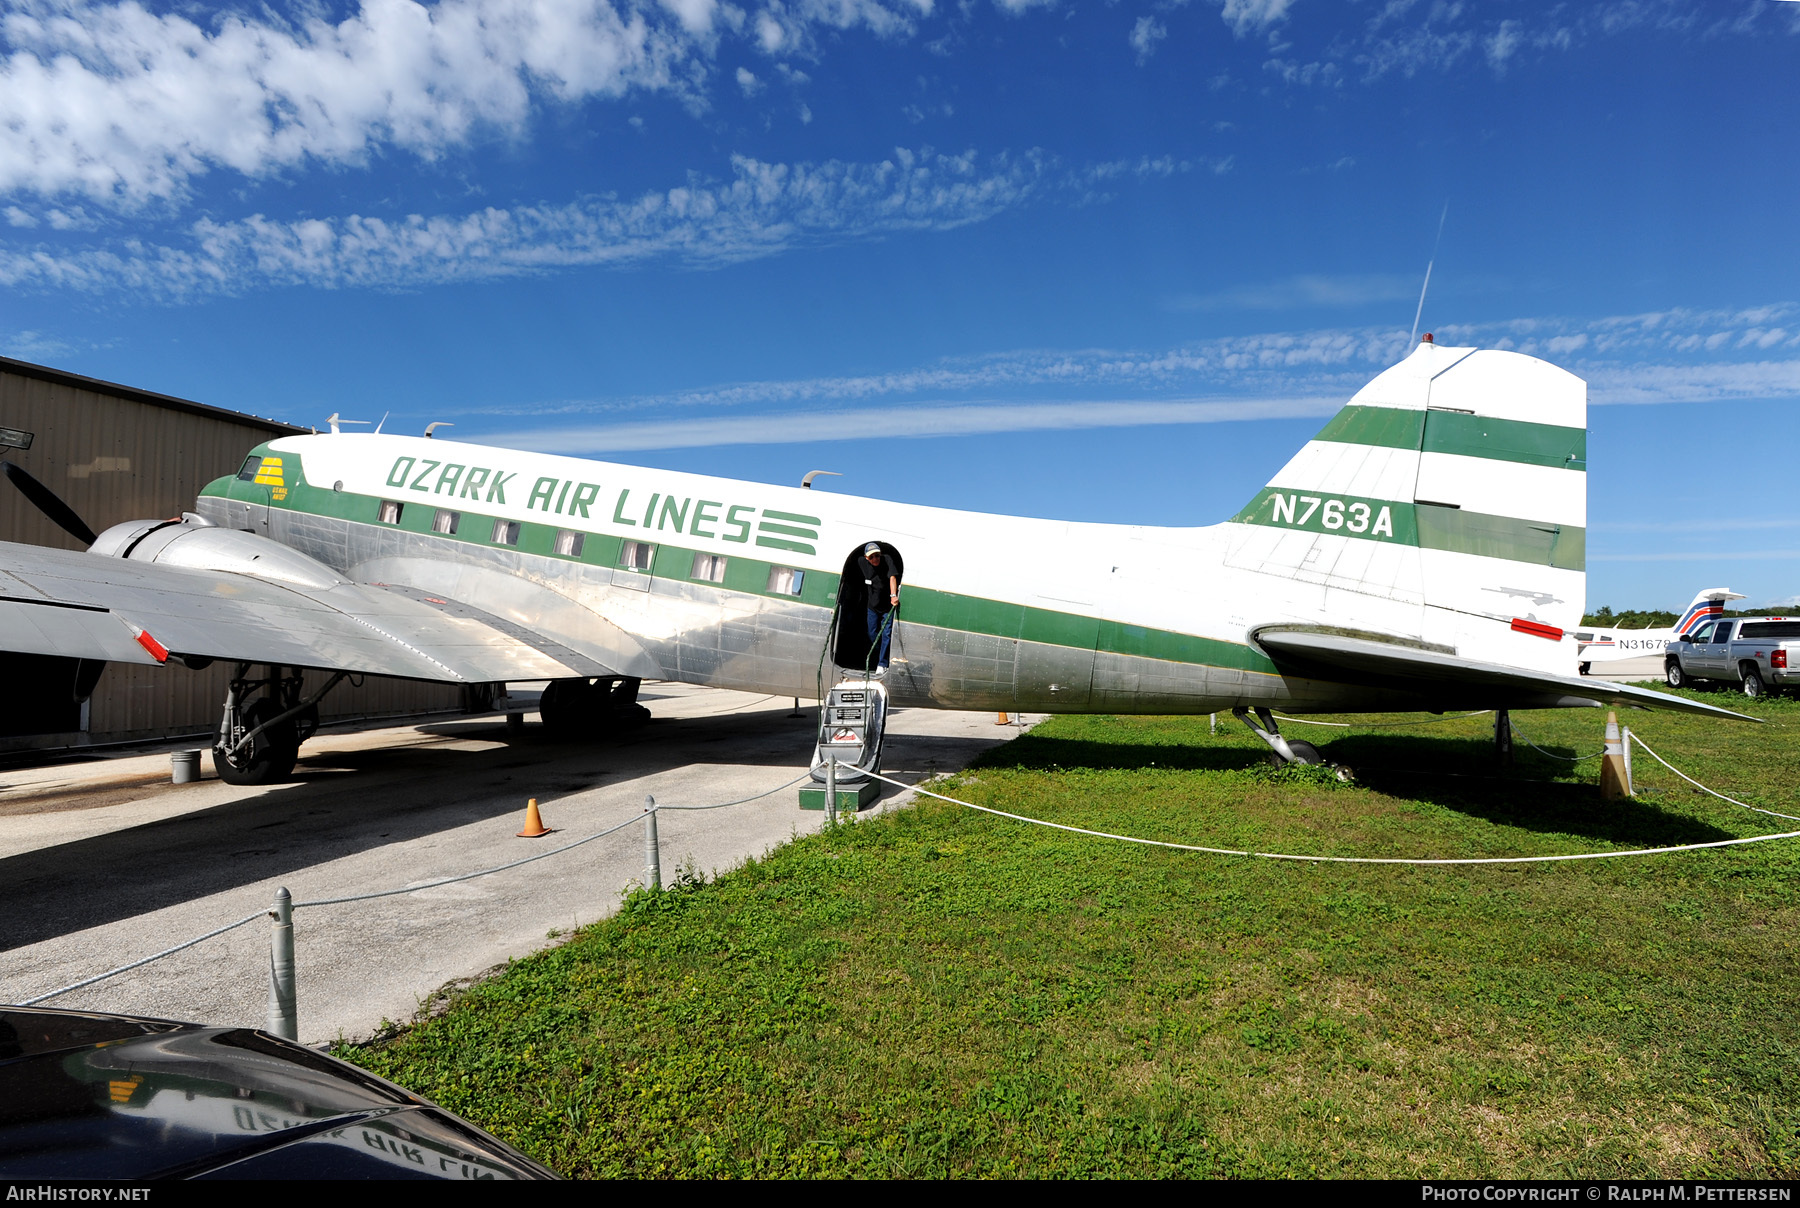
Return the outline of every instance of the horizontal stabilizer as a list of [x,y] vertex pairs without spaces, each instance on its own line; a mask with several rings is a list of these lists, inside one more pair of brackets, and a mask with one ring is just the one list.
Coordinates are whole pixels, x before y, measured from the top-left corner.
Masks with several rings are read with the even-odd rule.
[[1459,658],[1454,652],[1421,644],[1406,644],[1377,635],[1325,628],[1277,625],[1260,629],[1252,635],[1284,674],[1376,685],[1417,695],[1432,709],[1495,708],[1551,708],[1590,705],[1668,710],[1750,721],[1759,720],[1729,710],[1656,691],[1603,681],[1543,674],[1537,671]]

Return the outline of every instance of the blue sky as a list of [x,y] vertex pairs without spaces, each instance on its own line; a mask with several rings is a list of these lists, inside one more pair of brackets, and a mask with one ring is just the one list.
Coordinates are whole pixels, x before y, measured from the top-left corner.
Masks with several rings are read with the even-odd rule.
[[1786,468],[1800,393],[1800,164],[1792,140],[1800,103],[1800,4],[1769,0],[1533,4],[1294,0],[1081,3],[1076,0],[353,0],[284,7],[0,0],[0,352],[105,378],[313,425],[335,410],[406,432],[446,419],[454,436],[781,482],[816,467],[846,471],[830,489],[952,506],[1102,521],[1209,524],[1235,511],[1344,398],[1405,351],[1426,261],[1434,265],[1422,326],[1441,341],[1518,348],[1590,380],[1590,607],[1680,606],[1700,587],[1726,584],[1764,604],[1800,594],[1800,540]]

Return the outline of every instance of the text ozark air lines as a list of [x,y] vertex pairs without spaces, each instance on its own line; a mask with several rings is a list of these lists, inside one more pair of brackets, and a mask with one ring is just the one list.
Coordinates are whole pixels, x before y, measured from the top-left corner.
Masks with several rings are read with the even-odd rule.
[[523,494],[525,509],[596,523],[608,522],[607,502],[611,504],[610,522],[616,526],[689,535],[712,540],[747,543],[752,539],[761,547],[814,555],[820,518],[742,504],[626,488],[602,502],[602,484],[548,476],[538,477],[526,488],[518,473],[480,466],[404,456],[395,461],[386,480],[388,486],[477,503],[508,505],[507,490],[512,489],[515,500]]

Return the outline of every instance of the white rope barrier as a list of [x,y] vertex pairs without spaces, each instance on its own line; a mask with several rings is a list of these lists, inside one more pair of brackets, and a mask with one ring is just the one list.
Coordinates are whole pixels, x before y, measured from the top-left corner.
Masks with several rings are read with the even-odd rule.
[[[410,886],[343,897],[293,902],[292,909],[350,903],[408,894],[493,874],[557,855],[643,822],[641,813],[614,826],[555,848],[494,867]],[[267,911],[260,910],[236,921],[151,955],[66,986],[22,1001],[15,1005],[30,1006],[78,990],[151,963],[243,926],[266,915]],[[704,806],[656,805],[657,810],[708,810],[743,804],[769,796],[799,783],[810,775],[810,768],[798,777],[764,792],[734,801]]]
[[1364,724],[1358,723],[1340,723],[1293,717],[1276,714],[1272,715],[1281,721],[1324,727],[1368,729],[1401,728],[1442,723],[1453,720],[1462,720],[1485,715],[1493,710],[1482,710],[1460,715],[1445,716],[1405,722]]
[[1658,848],[1535,856],[1473,858],[1387,858],[1307,855],[1221,848],[1154,840],[1055,823],[967,802],[870,772],[871,777],[917,793],[983,813],[1066,832],[1148,846],[1207,854],[1300,862],[1431,866],[1547,863],[1645,856],[1735,846],[1774,840],[1800,837],[1800,831]]
[[1637,735],[1627,728],[1624,732],[1628,743],[1633,741],[1665,767],[1702,791],[1745,809],[1783,819],[1800,821],[1800,816],[1790,815],[1749,805],[1711,789],[1683,773],[1665,760],[1653,750]]
[[1606,754],[1604,750],[1589,755],[1575,757],[1559,755],[1543,748],[1531,740],[1509,717],[1508,723],[1513,733],[1531,747],[1547,757],[1573,763],[1583,762],[1590,759],[1601,758]]
[[194,946],[206,940],[238,928],[266,915],[266,911],[260,910],[236,921],[151,955],[100,974],[20,1002],[19,1006],[31,1006],[91,985]]

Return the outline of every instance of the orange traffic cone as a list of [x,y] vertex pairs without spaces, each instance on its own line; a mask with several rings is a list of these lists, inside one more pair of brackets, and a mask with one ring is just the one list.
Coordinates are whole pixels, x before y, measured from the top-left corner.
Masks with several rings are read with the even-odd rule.
[[524,829],[515,836],[532,838],[539,837],[552,833],[551,829],[543,825],[536,798],[530,798],[528,804]]
[[1008,713],[1004,711],[998,713],[996,725],[1006,725],[1010,724]]

